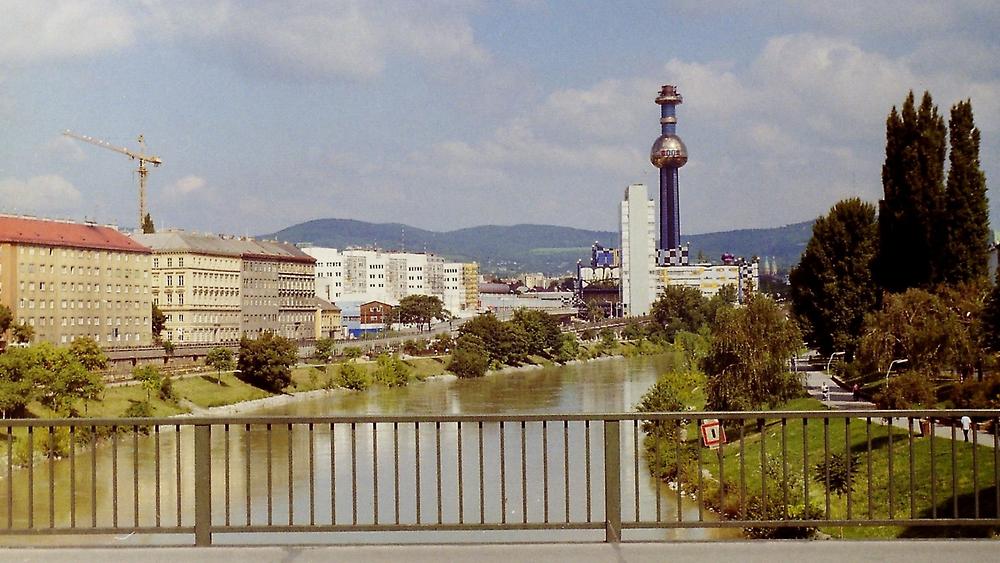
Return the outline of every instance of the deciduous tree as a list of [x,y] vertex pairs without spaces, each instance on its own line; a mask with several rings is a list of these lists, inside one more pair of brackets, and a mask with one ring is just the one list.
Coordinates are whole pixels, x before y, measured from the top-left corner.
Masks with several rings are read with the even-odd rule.
[[989,245],[991,238],[985,176],[980,165],[980,133],[974,123],[971,101],[966,100],[952,106],[949,123],[949,135],[950,145],[946,205],[947,222],[944,226],[944,254],[948,263],[942,265],[943,278],[946,283],[968,282],[988,276]]
[[217,370],[217,384],[221,385],[221,372],[235,369],[234,354],[229,348],[219,346],[212,349],[207,353],[204,359],[205,365]]
[[297,349],[294,343],[287,339],[269,332],[265,332],[255,339],[241,338],[240,345],[238,363],[241,378],[251,384],[273,392],[280,392],[291,383],[291,369],[297,361]]

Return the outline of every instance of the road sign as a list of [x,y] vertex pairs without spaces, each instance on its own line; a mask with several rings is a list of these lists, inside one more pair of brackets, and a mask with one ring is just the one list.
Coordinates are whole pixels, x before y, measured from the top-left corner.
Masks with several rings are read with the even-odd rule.
[[709,419],[702,422],[700,429],[704,446],[713,449],[718,448],[721,443],[725,443],[726,440],[724,431],[718,419]]

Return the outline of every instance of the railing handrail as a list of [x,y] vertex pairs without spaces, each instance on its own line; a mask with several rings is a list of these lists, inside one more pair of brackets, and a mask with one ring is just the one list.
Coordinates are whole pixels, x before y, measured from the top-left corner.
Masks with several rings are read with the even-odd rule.
[[826,418],[832,419],[855,418],[956,418],[964,417],[993,418],[1000,416],[1000,409],[936,409],[892,410],[845,410],[711,411],[645,412],[508,414],[485,413],[479,414],[415,415],[411,414],[393,415],[275,415],[271,416],[253,415],[196,416],[180,415],[169,417],[129,418],[62,418],[40,419],[0,419],[0,427],[93,426],[167,426],[174,425],[187,426],[241,424],[373,423],[489,422],[593,421],[670,420],[713,419],[726,420]]

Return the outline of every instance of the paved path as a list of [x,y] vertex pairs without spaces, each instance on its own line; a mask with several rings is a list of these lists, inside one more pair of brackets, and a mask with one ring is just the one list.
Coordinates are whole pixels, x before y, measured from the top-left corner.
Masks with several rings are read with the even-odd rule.
[[379,563],[383,562],[432,563],[445,562],[508,563],[522,561],[581,563],[600,562],[685,562],[728,561],[774,563],[782,561],[808,561],[812,563],[874,562],[937,563],[944,561],[995,561],[999,544],[993,540],[820,541],[762,541],[601,544],[515,544],[347,546],[306,547],[302,546],[220,547],[203,548],[183,547],[118,548],[54,548],[0,549],[0,559],[9,562],[76,563],[82,562],[135,561],[148,563],[211,562],[244,560],[258,563],[281,562],[307,563],[335,561],[339,563],[360,562]]
[[[830,376],[827,372],[815,370],[805,370],[807,390],[811,396],[822,402],[832,410],[863,410],[876,409],[875,404],[866,400],[855,401],[851,390],[840,387]],[[937,438],[964,440],[964,436],[960,427],[955,427],[953,436],[953,427],[937,423],[934,428],[934,434]],[[992,448],[995,444],[993,435],[985,432],[975,432],[975,441],[978,445]],[[907,419],[894,419],[893,426],[908,430],[909,424]],[[830,399],[824,401],[822,395],[822,386],[824,382],[830,389]],[[879,424],[884,424],[884,419],[872,419],[877,420]],[[973,433],[970,432],[969,442],[973,440]],[[915,431],[918,431],[914,422]],[[800,365],[804,365],[803,361]]]

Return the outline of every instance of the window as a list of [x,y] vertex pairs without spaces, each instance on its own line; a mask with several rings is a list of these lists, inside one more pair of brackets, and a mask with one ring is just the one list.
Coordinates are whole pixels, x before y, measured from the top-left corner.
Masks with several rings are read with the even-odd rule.
[[173,285],[173,276],[171,275],[167,275],[166,278],[166,286],[168,286],[168,287]]
[[184,267],[184,258],[182,257],[178,257],[178,267]]
[[159,258],[155,257],[152,260],[152,267],[155,269],[159,268]]
[[184,276],[182,275],[178,275],[178,281],[177,285],[179,286],[183,286],[184,284]]
[[168,257],[166,260],[166,267],[170,268],[171,266],[172,268],[172,261],[173,261],[171,257]]

